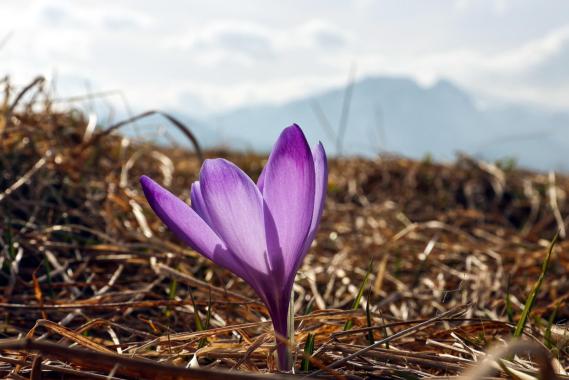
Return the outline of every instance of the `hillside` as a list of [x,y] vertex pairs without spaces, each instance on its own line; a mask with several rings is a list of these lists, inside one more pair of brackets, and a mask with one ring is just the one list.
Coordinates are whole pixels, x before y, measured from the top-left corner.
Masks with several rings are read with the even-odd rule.
[[[274,343],[266,308],[244,282],[206,260],[173,237],[151,211],[142,194],[137,177],[148,174],[185,199],[202,161],[192,150],[163,148],[150,142],[136,143],[123,139],[117,126],[111,134],[102,129],[87,133],[88,118],[81,113],[52,110],[46,94],[40,91],[28,101],[16,96],[5,100],[0,121],[0,241],[1,245],[0,304],[3,316],[0,344],[0,374],[17,378],[50,377],[108,379],[141,378],[204,378],[253,379],[257,375],[275,371]],[[296,372],[303,376],[325,366],[336,366],[331,375],[352,378],[438,378],[458,375],[481,362],[483,352],[510,339],[530,293],[539,276],[552,238],[561,229],[561,238],[551,252],[550,264],[524,329],[525,349],[514,343],[503,356],[504,371],[521,371],[537,378],[537,372],[564,374],[569,365],[566,321],[569,315],[568,243],[564,236],[569,208],[569,178],[499,167],[463,156],[451,165],[393,157],[380,159],[342,158],[331,160],[326,211],[317,238],[296,279]],[[256,179],[266,156],[209,149],[205,157],[227,157]],[[345,358],[375,342],[384,342],[347,362]],[[362,288],[361,305],[353,306]],[[313,349],[305,343],[313,335]],[[274,374],[273,379],[294,377]]]

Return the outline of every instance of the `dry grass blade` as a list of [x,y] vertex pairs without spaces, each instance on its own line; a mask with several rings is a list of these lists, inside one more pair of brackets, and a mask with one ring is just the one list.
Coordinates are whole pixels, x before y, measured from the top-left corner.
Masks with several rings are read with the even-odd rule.
[[[119,378],[111,376],[106,375],[102,375],[90,372],[77,370],[69,368],[52,365],[41,363],[41,369],[49,371],[53,373],[58,373],[64,375],[70,375],[71,377],[88,379],[103,380],[124,380]],[[2,356],[0,356],[0,362],[7,363],[23,367],[27,365],[27,362],[23,360],[14,359]],[[34,364],[39,361],[40,355],[34,357],[34,361],[32,363],[32,370],[29,372],[33,372]]]
[[235,364],[233,368],[236,369],[240,367],[243,363],[247,361],[254,351],[260,347],[260,346],[273,339],[269,334],[265,334],[258,337],[251,345],[247,350],[244,356]]
[[94,350],[100,352],[112,353],[112,351],[103,346],[100,345],[87,338],[82,335],[68,329],[53,322],[46,320],[38,320],[36,324],[32,330],[28,333],[27,338],[31,338],[33,335],[36,329],[40,326],[44,327],[57,334],[74,342],[83,347]]
[[97,144],[100,139],[114,132],[124,126],[144,118],[155,115],[159,115],[165,118],[180,130],[191,142],[200,161],[203,161],[203,152],[197,139],[190,129],[176,118],[166,112],[154,110],[150,110],[117,123],[109,127],[105,130],[93,136],[86,144],[87,146]]
[[10,106],[7,111],[7,115],[6,119],[8,119],[8,121],[10,117],[14,112],[14,111],[24,96],[31,90],[35,87],[40,85],[45,82],[45,78],[42,76],[38,76],[31,82],[27,85],[17,94],[15,98],[10,105]]
[[23,350],[30,353],[39,353],[46,358],[69,361],[83,368],[112,370],[116,367],[116,373],[120,375],[148,379],[188,379],[203,380],[222,377],[228,380],[244,380],[266,379],[285,380],[291,377],[284,375],[275,375],[271,376],[239,373],[226,371],[224,372],[201,369],[188,369],[161,363],[142,358],[134,358],[110,353],[71,348],[60,345],[27,339],[21,340],[8,340],[0,341],[0,350]]
[[[563,379],[555,373],[551,361],[551,353],[542,346],[534,342],[518,340],[515,340],[504,346],[498,346],[491,349],[482,362],[475,366],[459,378],[462,380],[477,380],[486,378],[496,373],[497,369],[495,364],[501,362],[501,359],[506,359],[514,355],[530,354],[537,363],[539,367],[539,379],[548,380],[558,380]],[[506,369],[508,368],[506,364]]]
[[369,351],[386,343],[391,342],[399,338],[406,336],[441,320],[446,318],[464,313],[471,305],[462,305],[448,311],[414,326],[403,330],[388,337],[382,339],[371,345],[356,351],[345,357],[311,374],[311,376],[333,369],[344,363],[345,363],[354,358],[364,354]]
[[25,173],[15,182],[7,188],[0,193],[0,203],[5,198],[29,181],[32,176],[37,172],[46,164],[48,159],[51,155],[51,151],[47,151],[45,155],[41,158]]
[[187,284],[191,286],[199,287],[212,293],[217,295],[229,297],[238,300],[251,303],[256,301],[252,299],[231,291],[224,289],[219,288],[186,274],[162,264],[157,264],[156,269],[158,273],[174,278],[179,281]]

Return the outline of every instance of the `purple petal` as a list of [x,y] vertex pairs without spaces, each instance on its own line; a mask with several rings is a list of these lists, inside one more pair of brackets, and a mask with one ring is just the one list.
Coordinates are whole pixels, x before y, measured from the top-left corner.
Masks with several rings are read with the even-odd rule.
[[234,266],[232,262],[227,262],[226,255],[219,254],[227,250],[226,246],[220,238],[196,212],[187,204],[146,176],[143,176],[139,179],[148,202],[155,213],[177,237],[196,250],[211,260],[229,269]]
[[266,165],[262,170],[258,178],[257,182],[257,186],[261,192],[261,193],[263,192],[265,175],[266,171]]
[[235,255],[252,269],[262,274],[268,274],[269,270],[265,237],[263,209],[263,200],[260,192],[254,182],[240,169],[229,161],[222,159],[211,159],[204,162],[200,175],[200,186],[203,199],[209,213],[211,226],[223,240]]
[[318,227],[319,226],[325,203],[328,179],[328,167],[326,154],[324,148],[321,143],[318,143],[312,151],[313,159],[314,157],[315,177],[315,198],[312,219],[308,235],[305,241],[302,258],[308,251],[315,237]]
[[[148,177],[142,176],[140,181],[149,204],[157,215],[175,235],[195,250],[222,267],[229,270],[249,283],[262,298],[261,290],[255,279],[250,276],[251,272],[241,259],[228,249],[226,245],[218,235],[191,207]],[[195,196],[202,193],[192,185],[193,198],[203,201],[203,197]]]
[[192,185],[190,194],[191,202],[191,206],[194,210],[207,224],[211,226],[211,219],[205,203],[203,199],[203,195],[201,189],[199,181],[195,181]]
[[[305,241],[302,255],[299,255],[297,261],[294,266],[292,273],[296,273],[301,262],[308,251],[317,231],[324,207],[327,188],[328,176],[328,170],[326,153],[321,143],[318,143],[311,152],[314,160],[315,174],[315,199],[312,219],[308,234]],[[288,332],[288,307],[293,284],[294,282],[294,276],[290,276],[282,291],[282,296],[278,299],[272,299],[267,303],[274,327],[276,333],[286,337]],[[287,349],[286,344],[281,343],[277,343],[277,350],[279,354],[279,368],[288,368],[287,357]],[[265,170],[263,170],[262,177]]]
[[274,271],[281,272],[286,277],[294,276],[294,265],[303,252],[305,242],[311,223],[314,206],[315,174],[314,163],[311,152],[303,133],[297,125],[292,125],[282,132],[272,151],[265,169],[263,192],[266,206],[265,219],[271,265]]

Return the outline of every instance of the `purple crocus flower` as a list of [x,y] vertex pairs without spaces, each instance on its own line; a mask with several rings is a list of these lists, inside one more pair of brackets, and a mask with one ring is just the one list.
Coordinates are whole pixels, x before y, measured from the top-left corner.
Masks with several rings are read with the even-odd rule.
[[[286,338],[289,302],[296,273],[313,240],[322,215],[327,185],[328,172],[326,155],[321,142],[311,150],[300,127],[295,124],[281,132],[256,185],[239,167],[222,158],[205,160],[200,172],[199,181],[194,182],[191,188],[191,207],[148,177],[141,177],[141,183],[146,197],[153,210],[174,234],[192,248],[217,264],[229,270],[247,282],[267,306],[276,333]],[[277,341],[279,368],[288,370],[288,352],[286,344]]]

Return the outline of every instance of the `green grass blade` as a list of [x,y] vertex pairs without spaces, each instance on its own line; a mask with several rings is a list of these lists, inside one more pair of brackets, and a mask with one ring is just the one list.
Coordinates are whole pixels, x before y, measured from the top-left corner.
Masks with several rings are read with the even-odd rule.
[[[371,260],[366,273],[366,274],[359,288],[357,295],[352,304],[351,310],[356,310],[359,308],[363,294],[370,276],[372,269],[372,262]],[[351,329],[353,325],[353,321],[352,319],[348,319],[345,324],[343,330],[346,331]]]
[[544,280],[549,264],[552,252],[555,245],[557,241],[559,236],[559,232],[558,231],[550,243],[546,257],[542,264],[541,272],[537,281],[534,285],[527,299],[523,309],[521,317],[516,326],[514,333],[514,337],[521,337],[529,316],[534,305],[540,288]]
[[306,306],[304,310],[303,316],[304,315],[310,315],[308,314],[312,313],[314,304],[315,303],[314,298],[311,298],[307,305]]
[[301,363],[301,367],[303,371],[307,372],[311,370],[310,360],[307,358],[313,355],[314,350],[315,336],[315,335],[311,333],[309,333],[306,340],[304,348],[304,357]]
[[[210,326],[211,316],[212,304],[211,291],[210,289],[209,296],[208,307],[204,326],[204,330],[207,330]],[[207,345],[208,342],[207,337],[202,337],[204,338],[201,338],[198,344],[198,349],[199,349]]]
[[46,257],[42,260],[43,262],[44,269],[46,273],[46,281],[48,286],[50,297],[55,300],[55,295],[54,290],[52,286],[51,269],[50,265]]
[[196,331],[203,331],[204,329],[202,321],[199,315],[199,314],[191,288],[189,288],[189,291],[192,303],[194,310],[194,318],[196,329]]
[[176,279],[172,279],[170,283],[170,285],[168,289],[168,299],[170,300],[174,300],[176,296],[177,287],[177,283]]

